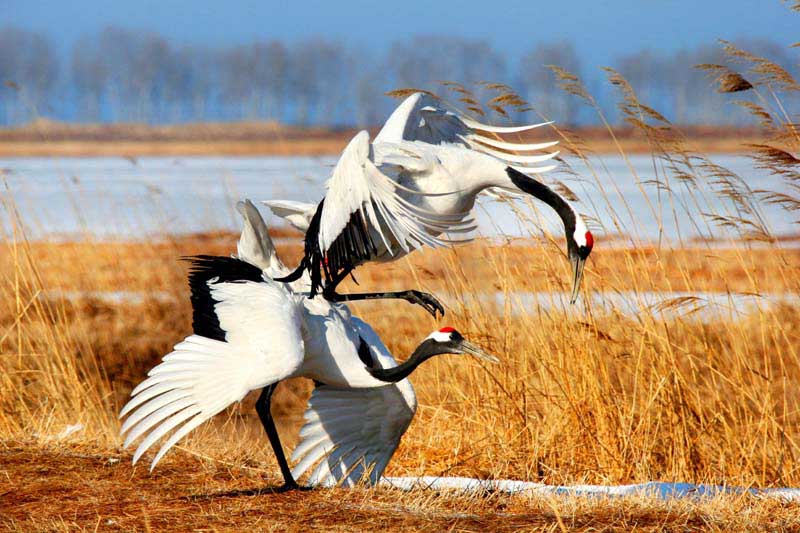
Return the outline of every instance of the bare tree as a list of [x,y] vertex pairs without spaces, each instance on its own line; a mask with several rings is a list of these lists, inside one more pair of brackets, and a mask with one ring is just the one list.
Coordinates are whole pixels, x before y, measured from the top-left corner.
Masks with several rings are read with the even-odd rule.
[[548,117],[567,124],[577,124],[579,104],[557,86],[554,74],[548,66],[555,65],[582,78],[582,63],[571,43],[564,41],[555,43],[539,44],[524,56],[520,63],[520,79],[526,99],[536,108]]
[[344,47],[338,43],[316,39],[297,44],[291,51],[290,86],[292,95],[295,99],[296,117],[299,124],[307,125],[313,117],[320,124],[333,124],[337,121],[342,102],[347,95],[345,84],[347,77]]
[[395,83],[399,86],[434,89],[439,81],[451,81],[468,84],[486,80],[501,80],[505,73],[505,61],[486,41],[465,39],[454,37],[430,36],[418,36],[410,40],[394,43],[390,49],[385,63],[393,71]]
[[259,117],[279,120],[283,115],[285,102],[289,63],[288,51],[283,44],[277,41],[255,43],[252,48],[254,75],[254,89],[259,102]]
[[188,77],[187,72],[182,69],[185,65],[166,40],[157,34],[137,32],[116,27],[108,27],[95,37],[85,37],[78,42],[73,52],[72,71],[74,81],[88,85],[95,96],[102,93],[107,106],[108,116],[113,120],[159,120],[170,114],[167,110],[171,103],[182,97]]
[[218,106],[215,99],[218,95],[219,89],[219,78],[217,66],[217,51],[212,49],[193,47],[188,47],[181,50],[179,54],[188,72],[189,79],[185,89],[186,93],[183,102],[186,107],[186,119],[197,121],[210,119],[214,111]]
[[0,28],[0,80],[3,84],[0,93],[7,122],[15,123],[29,119],[43,113],[48,113],[47,105],[49,104],[51,93],[58,76],[58,64],[51,42],[42,34],[13,27]]
[[222,101],[228,106],[226,113],[237,119],[245,118],[248,114],[247,109],[252,81],[251,76],[252,72],[251,67],[249,50],[244,46],[240,46],[227,50],[220,54],[219,63]]
[[355,85],[352,90],[354,102],[356,125],[363,128],[379,125],[389,112],[390,99],[383,94],[392,88],[387,83],[387,69],[383,65],[365,64],[364,57],[359,57]]
[[80,104],[81,116],[93,121],[99,121],[102,117],[102,105],[108,82],[109,74],[108,66],[96,47],[96,40],[87,36],[82,36],[75,44],[72,51],[72,56],[70,69],[71,81],[76,91]]
[[[522,95],[545,114],[566,124],[579,123],[581,106],[558,87],[549,65],[556,65],[582,77],[603,110],[614,110],[615,102],[600,70],[583,76],[581,61],[571,43],[560,42],[536,45],[520,60],[514,73],[508,71],[503,57],[486,41],[436,35],[413,36],[393,43],[387,52],[366,58],[361,51],[330,39],[313,39],[297,42],[288,48],[279,41],[259,41],[228,48],[177,46],[158,34],[113,27],[77,39],[61,77],[58,55],[45,35],[7,26],[0,31],[0,123],[18,123],[40,114],[103,121],[135,120],[154,121],[270,119],[304,124],[373,126],[381,122],[395,103],[382,94],[397,87],[416,87],[435,91],[452,99],[459,98],[438,82],[447,80],[463,83],[483,100],[492,95],[475,82],[517,80]],[[630,82],[644,103],[660,110],[672,120],[682,123],[743,123],[752,119],[712,90],[710,80],[693,66],[700,63],[727,63],[720,45],[716,43],[671,53],[635,50],[612,63]],[[787,49],[771,40],[737,39],[738,46],[754,54],[766,56],[796,75],[797,65]],[[800,95],[787,95],[786,108],[796,108]]]
[[726,109],[726,100],[712,90],[711,83],[704,73],[694,68],[696,64],[709,63],[718,64],[726,62],[720,46],[715,44],[701,46],[688,50],[680,50],[663,63],[663,83],[667,83],[669,95],[662,94],[662,106],[671,100],[672,106],[671,116],[675,122],[686,124],[722,124],[730,122],[728,112],[738,113],[730,106]]

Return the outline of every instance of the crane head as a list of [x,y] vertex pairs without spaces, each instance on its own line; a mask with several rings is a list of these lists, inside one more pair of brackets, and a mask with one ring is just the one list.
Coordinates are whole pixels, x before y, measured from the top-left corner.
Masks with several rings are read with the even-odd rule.
[[593,245],[593,237],[579,213],[560,195],[548,186],[521,172],[512,167],[506,167],[506,173],[511,183],[508,188],[514,188],[531,195],[551,206],[561,218],[564,225],[569,259],[572,265],[573,275],[573,285],[570,303],[575,303],[579,291],[585,262],[591,252]]
[[427,344],[427,350],[431,355],[447,354],[464,354],[471,355],[484,360],[495,363],[500,362],[497,358],[487,353],[480,348],[466,340],[458,331],[451,327],[447,326],[439,329],[431,333],[423,342],[420,346],[421,347]]

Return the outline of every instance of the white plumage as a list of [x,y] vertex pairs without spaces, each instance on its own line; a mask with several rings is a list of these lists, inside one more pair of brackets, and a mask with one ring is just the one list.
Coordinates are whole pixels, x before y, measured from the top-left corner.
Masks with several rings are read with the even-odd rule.
[[[540,127],[549,123],[510,127],[496,127],[479,123],[457,112],[444,109],[438,100],[426,94],[418,93],[407,98],[393,113],[371,144],[366,130],[358,133],[345,148],[327,184],[326,197],[316,208],[307,204],[279,201],[264,201],[275,213],[306,232],[304,258],[297,270],[284,279],[295,279],[303,270],[310,273],[312,297],[321,287],[327,299],[338,301],[373,298],[377,295],[338,295],[334,288],[357,266],[367,261],[391,261],[425,245],[434,247],[469,240],[469,233],[477,227],[471,213],[477,196],[488,189],[498,188],[517,193],[527,193],[549,204],[564,221],[568,252],[574,268],[573,298],[577,293],[584,261],[591,251],[593,240],[580,215],[559,194],[530,176],[552,170],[556,165],[539,165],[556,157],[559,152],[537,153],[556,145],[555,141],[540,143],[516,143],[497,138],[497,133],[515,133]],[[405,293],[386,293],[382,297],[406,297]]]
[[370,144],[368,132],[362,131],[353,138],[343,152],[327,184],[326,203],[332,207],[322,209],[318,236],[319,248],[329,251],[349,223],[353,214],[358,212],[377,236],[369,235],[376,247],[384,244],[377,256],[382,258],[385,253],[394,256],[426,244],[432,246],[443,245],[446,241],[437,237],[446,229],[452,232],[472,228],[473,220],[458,221],[465,213],[441,214],[427,208],[416,197],[421,195],[434,196],[436,192],[424,193],[414,188],[404,186],[404,173],[417,172],[433,175],[437,172],[438,159],[423,144],[409,143],[386,150],[386,146]]
[[304,359],[304,342],[301,334],[305,300],[285,289],[279,282],[264,280],[263,282],[209,283],[211,296],[218,302],[215,307],[220,324],[227,338],[223,341],[195,334],[189,336],[148,373],[148,378],[132,391],[130,400],[120,413],[121,417],[130,414],[121,428],[121,434],[128,433],[124,444],[125,448],[142,435],[148,435],[136,448],[134,463],[160,438],[182,423],[188,423],[164,443],[152,463],[153,468],[167,450],[192,429],[241,399],[249,392],[290,377],[299,371]]
[[[310,469],[316,462],[320,461],[308,479],[309,484],[330,486],[336,484],[352,486],[368,474],[367,481],[371,484],[377,483],[414,416],[417,404],[415,393],[409,379],[404,379],[396,383],[372,388],[338,388],[325,385],[316,387],[313,392],[304,416],[306,422],[300,432],[301,441],[292,453],[292,460],[299,462],[291,472],[297,479]],[[390,368],[396,366],[396,361],[371,327],[356,317],[352,317],[352,323],[369,346],[374,359],[381,368]]]
[[[119,414],[127,418],[122,427],[126,447],[143,437],[134,454],[134,463],[161,438],[167,437],[152,462],[151,471],[167,451],[192,430],[253,390],[266,390],[266,412],[259,399],[259,412],[268,434],[273,427],[269,411],[269,395],[277,382],[291,377],[304,376],[320,382],[309,401],[301,442],[293,457],[299,462],[293,473],[298,477],[319,462],[310,477],[311,484],[354,484],[364,477],[372,483],[378,480],[413,417],[417,405],[412,386],[405,377],[427,358],[443,353],[466,353],[488,357],[454,333],[426,339],[405,363],[399,366],[370,326],[351,315],[348,308],[319,298],[309,299],[296,294],[290,285],[276,282],[261,273],[274,274],[285,270],[276,254],[265,225],[255,207],[249,201],[238,206],[246,222],[237,248],[239,259],[198,257],[190,274],[195,332],[177,345],[131,394],[131,399]],[[275,442],[270,438],[289,487],[295,486],[275,431]],[[308,287],[306,276],[293,284],[298,288]]]
[[[507,127],[491,126],[477,122],[456,111],[444,109],[440,100],[424,93],[414,93],[404,100],[389,117],[375,139],[375,143],[410,141],[419,141],[434,145],[445,144],[462,144],[467,146],[471,143],[477,144],[478,148],[484,148],[480,145],[492,145],[497,142],[496,137],[482,133],[517,133],[534,129],[551,124],[552,122]],[[547,142],[534,144],[505,143],[505,148],[517,151],[541,150],[554,146],[558,142]]]

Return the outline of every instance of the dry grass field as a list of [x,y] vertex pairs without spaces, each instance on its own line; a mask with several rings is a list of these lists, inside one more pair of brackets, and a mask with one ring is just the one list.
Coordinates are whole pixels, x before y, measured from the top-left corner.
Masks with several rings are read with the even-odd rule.
[[[587,267],[583,293],[577,305],[518,306],[526,292],[564,292],[570,276],[560,236],[543,235],[532,225],[531,238],[509,244],[482,240],[459,248],[422,251],[388,266],[366,266],[355,272],[361,288],[418,288],[439,294],[448,305],[446,318],[439,322],[405,303],[359,303],[352,308],[373,325],[400,360],[432,329],[451,324],[503,361],[489,366],[459,357],[441,357],[424,364],[412,377],[419,401],[418,413],[386,473],[393,476],[420,475],[518,479],[553,484],[616,484],[663,480],[751,487],[800,487],[800,270],[800,251],[775,238],[758,220],[759,209],[785,209],[795,217],[800,198],[746,189],[744,180],[702,158],[683,134],[637,100],[632,90],[611,74],[621,93],[623,113],[647,140],[655,164],[665,165],[681,186],[701,196],[701,180],[734,208],[734,213],[705,213],[705,223],[723,228],[728,237],[679,245],[646,243],[620,237],[613,246],[600,235]],[[277,467],[249,398],[197,430],[167,456],[152,475],[145,465],[130,466],[131,451],[122,450],[116,413],[149,368],[191,329],[184,256],[199,253],[228,255],[234,250],[236,235],[224,232],[123,242],[30,242],[18,225],[0,241],[0,495],[0,527],[12,530],[334,530],[399,528],[441,530],[799,530],[800,504],[745,496],[673,501],[475,494],[359,488],[276,494],[268,490],[280,483]],[[800,139],[789,116],[764,105],[757,110],[770,140],[748,149],[758,162],[797,186]],[[286,447],[294,446],[310,384],[298,381],[281,385],[273,406]],[[706,292],[755,298],[765,304],[739,313],[704,299]],[[743,58],[756,64],[752,85],[771,98],[778,74],[754,58]],[[300,255],[298,235],[282,231],[279,252],[292,265]],[[580,136],[562,131],[565,146],[583,162],[591,159]],[[579,81],[561,73],[566,89],[592,103]],[[634,313],[615,305],[611,295],[634,294]],[[659,188],[669,204],[670,182],[641,184]],[[493,104],[517,105],[508,92]],[[644,302],[648,293],[658,293],[658,304]],[[13,212],[13,197],[4,206]]]
[[[216,233],[153,243],[5,243],[0,262],[4,306],[0,321],[3,372],[0,419],[2,429],[0,487],[5,525],[13,529],[146,529],[331,528],[399,526],[438,529],[471,529],[531,527],[639,527],[790,527],[800,512],[797,506],[742,497],[690,503],[588,502],[578,498],[542,499],[496,495],[470,496],[368,489],[254,495],[245,491],[279,485],[277,466],[261,430],[250,398],[193,435],[151,475],[145,466],[130,467],[131,452],[121,450],[115,416],[133,385],[191,328],[183,256],[196,253],[230,254],[236,235]],[[745,316],[705,321],[692,319],[701,302],[671,301],[670,290],[695,291],[798,293],[800,250],[772,248],[656,251],[600,248],[592,258],[586,282],[591,291],[652,290],[664,292],[664,307],[686,308],[668,321],[644,306],[638,316],[586,308],[576,317],[559,311],[521,316],[465,299],[449,307],[446,321],[500,356],[503,364],[484,368],[471,361],[444,357],[426,364],[412,377],[421,402],[418,414],[388,470],[389,475],[450,475],[531,480],[554,484],[640,482],[659,479],[764,487],[800,485],[798,437],[800,361],[797,346],[800,312],[788,305]],[[465,248],[423,252],[388,268],[365,267],[358,279],[363,287],[420,286],[440,294],[475,294],[488,280],[501,293],[563,289],[568,267],[557,246],[504,247],[478,242]],[[355,305],[357,312],[373,324],[397,356],[410,353],[418,338],[441,324],[406,303]],[[274,407],[286,445],[293,447],[310,384],[299,380],[281,387]],[[282,247],[283,257],[298,257],[299,245]],[[120,301],[112,295],[121,290],[141,297]],[[77,423],[84,428],[63,437],[65,429]]]
[[421,492],[406,493],[383,489],[334,489],[312,492],[277,494],[254,490],[279,480],[271,471],[199,460],[186,455],[169,461],[152,477],[126,463],[128,456],[75,445],[33,447],[28,443],[20,443],[0,450],[4,471],[12,473],[10,479],[0,482],[0,528],[18,531],[348,531],[422,530],[429,531],[688,531],[707,530],[730,531],[790,531],[799,528],[798,507],[767,500],[727,496],[709,500],[660,502],[643,498],[618,500],[560,497],[554,498]]

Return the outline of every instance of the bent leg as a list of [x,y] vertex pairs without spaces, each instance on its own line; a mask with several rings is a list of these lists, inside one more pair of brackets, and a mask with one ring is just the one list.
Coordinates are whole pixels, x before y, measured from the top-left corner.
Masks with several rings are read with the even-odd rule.
[[428,293],[414,290],[407,291],[346,294],[339,294],[335,292],[325,292],[324,295],[327,300],[335,302],[340,302],[383,299],[402,299],[414,304],[420,305],[435,318],[437,317],[436,312],[440,313],[442,317],[446,314],[442,304],[435,297]]

